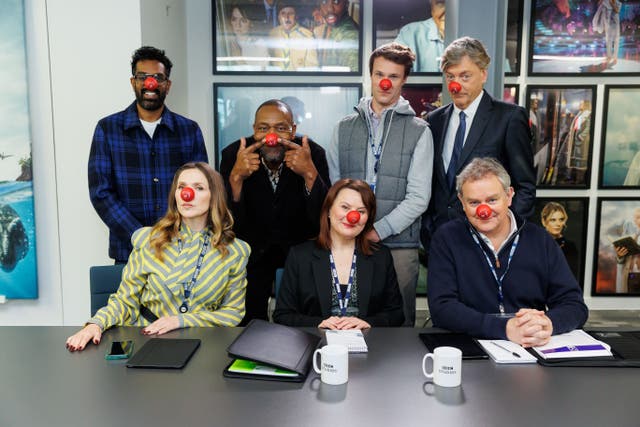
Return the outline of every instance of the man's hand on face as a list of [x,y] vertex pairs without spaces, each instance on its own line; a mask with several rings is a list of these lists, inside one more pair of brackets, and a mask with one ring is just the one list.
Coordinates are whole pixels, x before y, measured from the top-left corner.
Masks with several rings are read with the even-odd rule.
[[287,150],[285,154],[284,161],[287,167],[300,176],[304,178],[307,189],[311,189],[318,174],[317,170],[313,162],[307,136],[303,136],[302,141],[302,146],[280,137],[280,142]]
[[264,141],[257,141],[248,147],[246,145],[246,140],[243,136],[240,140],[240,145],[236,157],[236,161],[231,172],[231,179],[237,179],[244,180],[250,176],[259,168],[261,163],[259,154],[255,152],[264,144]]

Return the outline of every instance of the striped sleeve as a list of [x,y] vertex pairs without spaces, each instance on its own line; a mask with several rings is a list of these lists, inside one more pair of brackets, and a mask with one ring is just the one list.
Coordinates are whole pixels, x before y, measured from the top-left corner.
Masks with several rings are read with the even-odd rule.
[[[207,309],[185,314],[179,316],[181,327],[210,326],[237,326],[245,315],[245,295],[247,282],[246,277],[246,267],[250,253],[250,248],[247,243],[239,239],[235,239],[233,243],[228,246],[229,253],[215,269],[211,272],[213,280],[210,292],[219,292],[223,293],[216,304],[208,305]],[[221,276],[220,270],[228,272]]]
[[144,246],[148,244],[151,227],[145,227],[136,231],[132,237],[132,242],[134,248],[126,265],[123,270],[122,280],[116,293],[112,294],[109,298],[107,305],[99,310],[94,317],[89,320],[88,323],[94,323],[101,327],[103,331],[113,326],[119,326],[127,324],[133,324],[132,319],[137,319],[140,306],[140,297],[143,289],[147,281],[147,273],[144,267]]

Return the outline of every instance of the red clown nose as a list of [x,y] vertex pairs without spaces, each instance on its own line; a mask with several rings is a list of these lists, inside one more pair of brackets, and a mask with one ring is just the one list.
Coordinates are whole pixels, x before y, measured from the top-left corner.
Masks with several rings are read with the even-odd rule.
[[188,202],[194,199],[195,195],[194,191],[192,188],[188,187],[184,187],[180,192],[180,196],[183,201]]
[[360,220],[361,216],[359,212],[357,211],[351,211],[347,213],[346,218],[349,223],[353,224],[357,224]]
[[453,94],[456,94],[460,92],[462,88],[460,84],[457,82],[453,81],[449,83],[448,88],[449,92]]
[[144,81],[144,88],[147,90],[156,90],[158,86],[158,84],[157,80],[153,77],[149,76]]
[[385,91],[391,89],[392,87],[392,83],[390,79],[384,78],[385,79],[380,80],[379,85],[380,88]]
[[265,144],[270,147],[273,147],[277,145],[278,143],[278,135],[274,133],[268,133],[265,137]]
[[480,218],[481,219],[487,219],[492,215],[492,211],[491,207],[485,204],[480,204],[476,209],[476,216]]

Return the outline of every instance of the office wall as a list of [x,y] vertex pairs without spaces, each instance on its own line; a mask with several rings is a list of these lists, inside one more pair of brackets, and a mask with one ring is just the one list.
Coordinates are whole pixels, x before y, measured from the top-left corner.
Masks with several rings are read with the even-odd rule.
[[[168,103],[171,108],[198,121],[203,131],[209,152],[213,153],[213,113],[212,86],[214,82],[249,82],[261,79],[255,76],[216,76],[212,75],[211,32],[211,0],[140,0],[111,0],[107,2],[94,0],[26,0],[29,81],[33,147],[39,286],[39,300],[9,301],[0,307],[0,325],[36,324],[53,325],[78,325],[83,323],[89,314],[88,268],[92,265],[112,263],[107,256],[107,230],[92,208],[88,198],[86,166],[94,125],[102,117],[123,108],[134,99],[128,82],[130,53],[143,43],[165,47],[176,65],[171,77],[174,81]],[[585,298],[591,309],[638,308],[638,298],[593,298],[589,296],[593,261],[587,257]],[[267,81],[280,83],[328,82],[328,77],[274,76]],[[520,84],[520,99],[524,100],[525,84],[538,83],[540,79],[522,75],[505,81]],[[362,77],[341,77],[340,83],[363,82],[367,93],[368,77],[366,69]],[[440,81],[437,77],[414,77],[410,77],[409,83],[432,83]],[[364,10],[364,29],[371,29],[372,15],[368,5]],[[372,40],[370,30],[366,30],[364,41],[365,57],[370,52]],[[587,252],[591,255],[594,230],[590,227]],[[594,152],[599,149],[600,135],[596,128]],[[579,194],[593,197],[592,190],[584,190]],[[590,212],[589,223],[593,224],[594,212]],[[530,7],[529,0],[525,0],[525,11]],[[599,88],[598,103],[603,99]],[[526,58],[526,45],[521,58]],[[562,78],[568,84],[572,79]]]

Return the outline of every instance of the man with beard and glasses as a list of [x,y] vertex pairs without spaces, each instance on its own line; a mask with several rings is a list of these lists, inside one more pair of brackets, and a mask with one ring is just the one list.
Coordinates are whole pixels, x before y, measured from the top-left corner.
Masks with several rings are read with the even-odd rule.
[[132,249],[131,238],[134,231],[145,226],[152,226],[167,210],[167,198],[176,169],[188,162],[208,161],[202,133],[197,123],[170,111],[163,103],[171,86],[170,74],[172,63],[162,50],[145,45],[134,52],[131,62],[132,76],[130,82],[137,99],[124,110],[101,119],[96,126],[92,142],[88,164],[88,175],[90,198],[95,210],[109,228],[109,255],[117,263],[126,263]]
[[252,249],[247,269],[246,313],[242,325],[255,318],[267,320],[268,316],[268,301],[277,269],[283,267],[290,247],[317,236],[320,222],[319,215],[321,207],[328,190],[329,178],[328,166],[324,149],[306,137],[298,137],[291,109],[287,104],[279,100],[272,99],[265,102],[256,110],[252,137],[242,138],[223,149],[220,170],[226,184],[230,205],[235,220],[234,229],[237,237],[249,243]]

